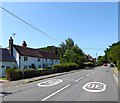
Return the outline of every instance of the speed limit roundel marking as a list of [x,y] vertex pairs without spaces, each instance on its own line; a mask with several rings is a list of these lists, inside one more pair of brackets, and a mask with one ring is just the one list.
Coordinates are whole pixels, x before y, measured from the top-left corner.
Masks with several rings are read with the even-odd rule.
[[89,92],[101,92],[105,91],[107,86],[106,85],[106,84],[99,82],[89,82],[83,86],[83,89]]
[[39,87],[44,87],[53,86],[58,84],[62,82],[62,80],[60,79],[49,79],[51,80],[44,81],[37,84]]

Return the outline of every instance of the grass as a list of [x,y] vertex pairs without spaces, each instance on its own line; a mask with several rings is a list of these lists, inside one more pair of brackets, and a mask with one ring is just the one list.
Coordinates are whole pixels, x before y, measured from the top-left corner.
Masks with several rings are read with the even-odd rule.
[[7,80],[7,78],[0,78],[0,80]]

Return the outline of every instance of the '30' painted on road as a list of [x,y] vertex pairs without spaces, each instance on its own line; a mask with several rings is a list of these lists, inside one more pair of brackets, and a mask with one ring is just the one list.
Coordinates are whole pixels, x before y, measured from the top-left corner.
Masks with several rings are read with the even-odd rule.
[[101,92],[106,90],[106,84],[99,82],[90,82],[86,84],[83,86],[83,89],[89,92]]

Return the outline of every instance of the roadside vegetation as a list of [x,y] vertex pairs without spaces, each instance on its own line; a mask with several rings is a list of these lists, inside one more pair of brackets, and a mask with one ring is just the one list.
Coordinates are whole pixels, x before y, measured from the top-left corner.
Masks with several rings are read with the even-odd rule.
[[120,72],[120,41],[116,43],[114,43],[110,46],[108,47],[110,48],[106,48],[105,53],[105,55],[103,56],[99,56],[98,59],[98,65],[102,65],[104,63],[109,63],[113,62],[117,67]]
[[60,63],[64,64],[62,63],[67,63],[71,62],[72,63],[76,63],[79,67],[80,68],[84,68],[85,55],[82,50],[78,47],[78,44],[77,46],[71,38],[69,38],[64,41],[66,42],[62,42],[60,45],[59,49],[58,53],[59,51]]
[[46,66],[46,68],[40,68],[36,70],[34,69],[29,69],[31,68],[21,70],[17,68],[10,68],[5,71],[6,72],[6,76],[7,80],[11,80],[10,81],[22,79],[35,77],[45,75],[57,73],[67,72],[73,70],[83,69],[85,66],[89,67],[93,67],[95,63],[90,61],[89,60],[88,58],[78,46],[74,42],[71,38],[69,38],[64,41],[66,42],[62,42],[59,47],[51,46],[46,47],[44,48],[40,48],[40,50],[51,52],[55,52],[58,58],[59,56],[60,60],[60,64],[52,65],[54,66],[50,67]]

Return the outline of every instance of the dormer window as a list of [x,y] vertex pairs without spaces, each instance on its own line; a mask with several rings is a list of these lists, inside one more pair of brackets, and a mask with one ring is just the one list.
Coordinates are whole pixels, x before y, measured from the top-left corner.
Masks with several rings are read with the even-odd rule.
[[28,58],[26,57],[24,57],[24,61],[27,61]]

